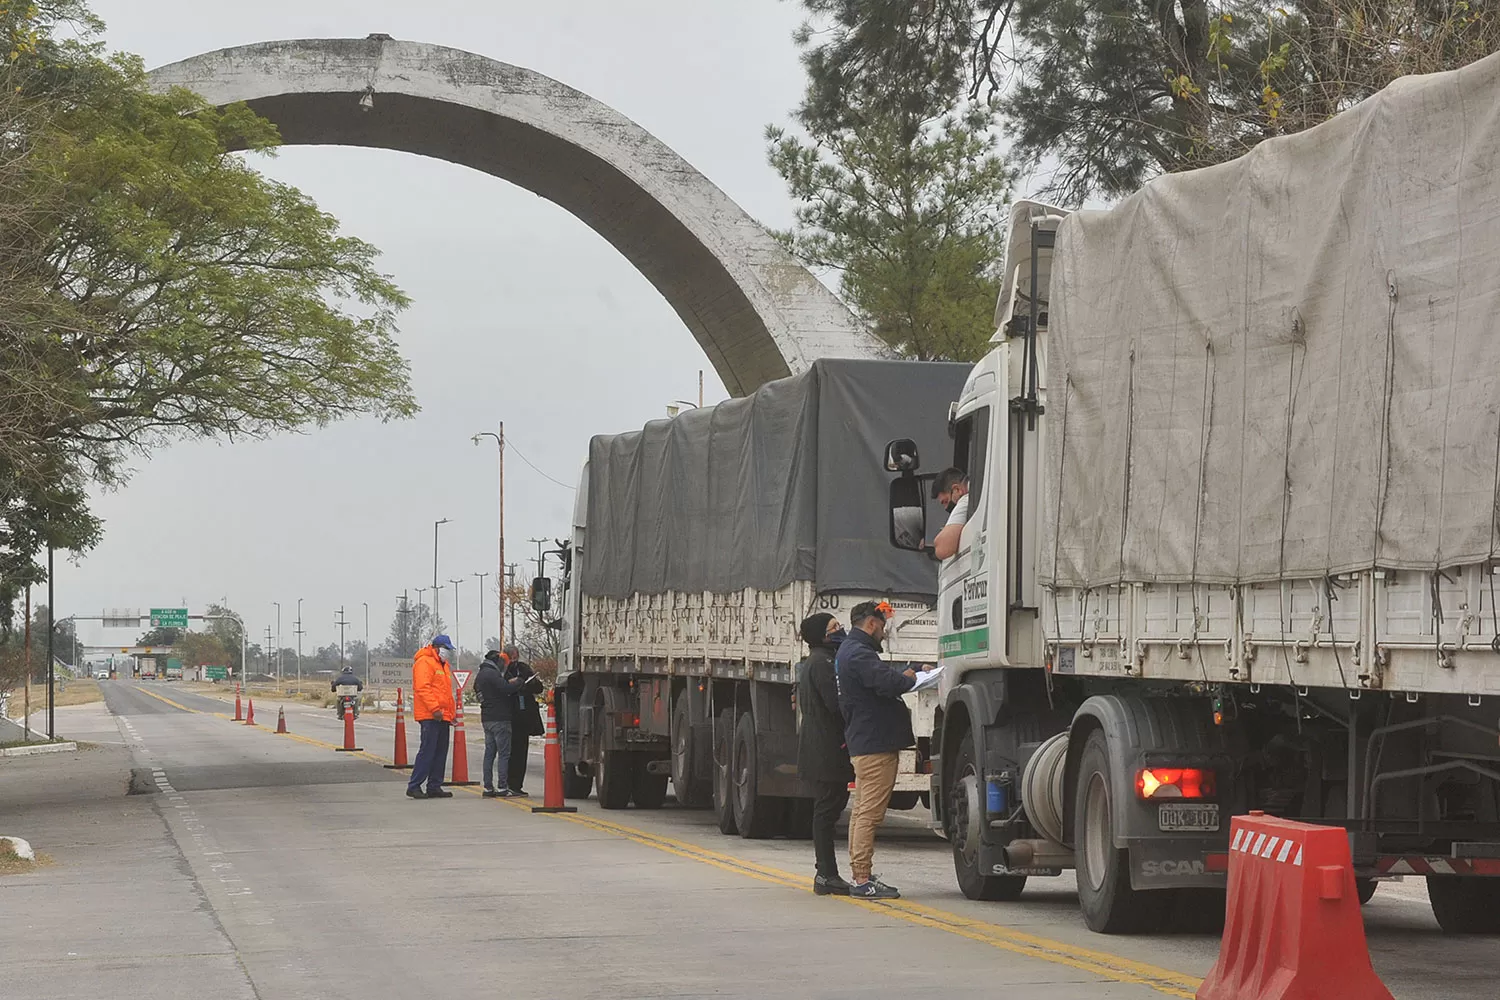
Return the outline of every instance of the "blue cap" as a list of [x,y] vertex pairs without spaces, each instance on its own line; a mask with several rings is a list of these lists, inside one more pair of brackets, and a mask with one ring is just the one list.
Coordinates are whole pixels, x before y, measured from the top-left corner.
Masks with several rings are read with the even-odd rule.
[[440,648],[446,648],[451,650],[455,648],[449,636],[445,634],[440,634],[432,640],[431,645]]

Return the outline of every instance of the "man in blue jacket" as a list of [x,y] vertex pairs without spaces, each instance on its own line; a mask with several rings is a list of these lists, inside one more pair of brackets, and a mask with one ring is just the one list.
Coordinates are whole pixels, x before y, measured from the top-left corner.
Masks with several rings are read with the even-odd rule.
[[901,696],[915,686],[916,676],[912,669],[899,670],[878,656],[885,638],[889,605],[864,602],[851,609],[851,631],[835,657],[839,707],[844,718],[846,742],[855,774],[856,800],[849,822],[849,848],[852,876],[851,897],[871,899],[899,898],[899,891],[871,875],[876,831],[883,820],[895,782],[900,751],[915,744],[909,711]]

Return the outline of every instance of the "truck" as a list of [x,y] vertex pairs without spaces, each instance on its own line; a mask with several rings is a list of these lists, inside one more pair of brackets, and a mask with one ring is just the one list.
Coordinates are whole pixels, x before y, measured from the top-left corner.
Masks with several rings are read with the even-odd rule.
[[176,658],[168,658],[165,669],[165,680],[170,681],[183,679],[183,666],[181,660]]
[[1084,922],[1097,933],[1144,932],[1223,917],[1231,816],[1254,811],[1347,829],[1362,901],[1392,876],[1424,876],[1434,915],[1447,933],[1500,932],[1500,531],[1500,366],[1494,290],[1500,283],[1500,176],[1490,168],[1500,125],[1487,111],[1500,103],[1500,62],[1493,56],[1457,73],[1405,79],[1307,133],[1267,140],[1237,161],[1157,179],[1110,209],[1069,212],[1035,201],[1014,205],[992,349],[939,411],[948,414],[950,441],[934,453],[914,434],[895,437],[885,451],[892,544],[898,522],[928,533],[928,481],[947,465],[967,476],[969,511],[954,552],[938,566],[941,699],[931,733],[933,821],[948,835],[957,884],[969,899],[1014,901],[1029,879],[1074,870]]
[[138,674],[140,679],[156,679],[157,675],[157,658],[152,656],[142,656],[138,658]]
[[[642,430],[593,438],[577,492],[571,537],[562,547],[561,653],[555,692],[567,796],[585,797],[593,786],[603,808],[658,808],[671,790],[680,805],[712,808],[720,831],[748,838],[810,835],[812,798],[797,775],[796,665],[805,655],[798,626],[807,615],[826,610],[848,625],[848,612],[861,601],[888,600],[894,609],[884,656],[897,666],[931,665],[937,658],[934,563],[927,554],[894,550],[883,536],[886,514],[879,460],[886,440],[901,427],[935,447],[946,431],[939,401],[955,397],[968,373],[966,364],[824,359],[800,375],[767,383],[751,395],[646,424]],[[911,810],[927,798],[929,745],[936,690],[908,694],[918,743],[902,754],[891,806]],[[550,607],[550,583],[539,577],[533,601]]]

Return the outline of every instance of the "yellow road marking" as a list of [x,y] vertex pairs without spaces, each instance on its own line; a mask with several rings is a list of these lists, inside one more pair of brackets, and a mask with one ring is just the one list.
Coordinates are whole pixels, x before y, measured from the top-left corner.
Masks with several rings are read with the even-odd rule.
[[[958,936],[1027,957],[1093,974],[1107,980],[1142,985],[1165,995],[1193,1000],[1202,978],[963,916],[956,913],[906,900],[869,901],[830,896],[832,900]],[[539,814],[581,825],[683,858],[782,887],[808,892],[813,888],[811,878],[603,818],[576,814]],[[158,694],[138,688],[148,695],[186,712],[228,719],[228,715],[189,708]],[[273,734],[328,750],[339,750],[337,745],[298,734]],[[498,803],[531,813],[529,800],[497,799]],[[352,754],[378,763],[391,763],[390,759],[361,750]],[[478,796],[482,790],[473,786],[452,786]]]

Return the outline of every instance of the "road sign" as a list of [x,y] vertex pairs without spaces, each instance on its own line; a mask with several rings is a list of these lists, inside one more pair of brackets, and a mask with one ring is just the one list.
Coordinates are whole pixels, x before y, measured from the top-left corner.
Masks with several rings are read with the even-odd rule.
[[124,628],[135,629],[139,628],[141,618],[138,609],[128,609],[112,608],[105,610],[102,616],[103,620],[102,624],[104,628]]
[[188,609],[184,608],[151,608],[150,613],[150,621],[151,627],[187,628],[189,624]]
[[218,666],[210,665],[204,667],[204,672],[206,680],[227,680],[227,666]]
[[379,659],[371,662],[372,679],[367,679],[367,683],[371,681],[379,687],[391,689],[398,688],[410,688],[412,677],[412,661],[401,659]]
[[453,671],[459,690],[465,689],[473,672],[472,670],[455,670]]

